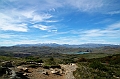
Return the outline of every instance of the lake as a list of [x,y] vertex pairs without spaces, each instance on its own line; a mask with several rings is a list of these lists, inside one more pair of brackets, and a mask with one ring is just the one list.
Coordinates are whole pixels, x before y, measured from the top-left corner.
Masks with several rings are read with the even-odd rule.
[[85,54],[90,52],[75,52],[77,53],[73,52],[69,52],[64,54]]

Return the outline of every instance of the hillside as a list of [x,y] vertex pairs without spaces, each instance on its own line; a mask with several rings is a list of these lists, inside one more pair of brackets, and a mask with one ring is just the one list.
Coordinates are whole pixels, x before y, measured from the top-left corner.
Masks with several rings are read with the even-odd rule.
[[[93,43],[92,45],[88,45],[88,48],[84,47],[78,47],[71,45],[70,44],[68,48],[68,46],[64,44],[65,45],[51,44],[42,44],[41,46],[41,43],[38,47],[38,45],[25,45],[13,46],[7,47],[3,46],[5,47],[0,47],[0,55],[4,55],[7,56],[12,55],[10,56],[15,56],[19,57],[20,55],[20,57],[24,56],[39,55],[55,54],[59,53],[60,54],[78,54],[83,52],[94,53],[102,53],[111,54],[115,54],[120,53],[120,46],[118,45],[111,45],[107,46],[103,45],[98,45],[98,44],[93,46]],[[91,47],[92,46],[94,47]]]

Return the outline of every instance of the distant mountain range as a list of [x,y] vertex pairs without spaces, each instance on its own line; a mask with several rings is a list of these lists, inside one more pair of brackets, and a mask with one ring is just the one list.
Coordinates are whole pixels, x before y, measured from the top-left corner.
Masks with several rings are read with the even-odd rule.
[[96,53],[109,53],[111,54],[116,53],[120,53],[120,45],[103,44],[88,44],[74,45],[64,44],[48,43],[47,44],[46,43],[42,44],[23,44],[12,46],[4,46],[0,47],[0,55],[11,56],[19,57],[22,56],[26,56],[27,53],[27,57],[29,55],[33,56],[32,55],[38,56],[36,55],[49,55],[49,54],[51,55],[52,53],[57,54],[57,53],[62,54],[75,54],[83,52]]
[[91,44],[93,43],[89,44],[85,44],[75,45],[63,44],[49,43],[40,43],[38,44],[24,44],[16,45],[14,46],[23,47],[34,47],[32,46],[36,47],[40,47],[44,46],[51,47],[63,47],[76,48],[90,48],[103,47],[108,46],[112,47],[116,47],[120,46],[120,45],[116,45],[108,44]]

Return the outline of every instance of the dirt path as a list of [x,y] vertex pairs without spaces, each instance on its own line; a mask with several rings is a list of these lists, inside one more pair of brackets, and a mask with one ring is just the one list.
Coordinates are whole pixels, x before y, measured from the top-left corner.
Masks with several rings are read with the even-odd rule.
[[[35,69],[30,69],[30,73],[31,72],[29,76],[30,79],[65,79],[64,76],[65,78],[64,74],[60,75],[52,74],[49,69],[45,69],[40,67]],[[46,75],[41,72],[46,71],[48,72],[48,75]]]
[[[75,79],[75,77],[73,75],[73,71],[75,71],[77,67],[77,65],[75,64],[73,64],[65,65],[62,64],[60,65],[62,69],[59,70],[62,70],[60,74],[55,74],[51,73],[51,70],[49,69],[45,69],[41,67],[35,68],[28,68],[28,72],[25,72],[24,75],[25,75],[30,79]],[[15,68],[13,68],[12,71],[13,74],[9,77],[13,78],[16,77],[15,71],[17,71],[17,69]],[[0,77],[0,79],[7,79],[5,78],[4,78]],[[47,74],[44,73],[47,72]]]
[[72,64],[68,65],[61,65],[61,68],[62,66],[65,70],[65,79],[75,79],[75,77],[73,75],[73,71],[75,71],[77,67],[77,65],[75,64]]
[[[75,64],[65,65],[61,64],[60,66],[61,66],[63,70],[64,68],[64,73],[60,75],[52,74],[51,75],[50,70],[41,68],[41,67],[34,69],[30,69],[30,73],[31,72],[29,76],[30,79],[75,79],[75,77],[73,75],[73,71],[75,71],[77,67],[77,65]],[[49,75],[46,75],[42,74],[42,72],[43,70],[48,72]]]

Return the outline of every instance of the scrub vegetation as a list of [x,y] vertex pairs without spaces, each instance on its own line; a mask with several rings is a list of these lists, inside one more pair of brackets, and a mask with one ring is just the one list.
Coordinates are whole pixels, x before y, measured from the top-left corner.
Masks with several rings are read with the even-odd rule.
[[[92,51],[90,53],[80,54],[76,54],[58,53],[55,52],[51,53],[41,53],[37,52],[37,53],[32,52],[32,54],[27,54],[28,49],[27,49],[25,54],[20,47],[21,51],[19,50],[20,53],[16,56],[16,53],[12,53],[16,51],[5,51],[6,48],[3,49],[5,50],[1,50],[0,60],[0,77],[1,79],[6,77],[6,71],[5,73],[6,68],[9,69],[9,67],[13,67],[15,68],[21,66],[29,68],[30,70],[26,72],[25,70],[25,73],[31,74],[33,75],[32,77],[28,75],[26,76],[25,74],[25,79],[30,79],[34,78],[34,76],[38,76],[33,74],[35,73],[39,74],[40,72],[44,74],[46,75],[40,75],[42,76],[40,77],[46,77],[46,79],[50,79],[53,78],[53,79],[58,77],[58,79],[60,78],[64,79],[65,78],[65,74],[67,73],[66,67],[68,66],[71,68],[75,67],[76,69],[74,72],[71,70],[72,71],[75,78],[78,79],[119,79],[120,77],[120,51],[119,53],[120,48],[112,48],[104,47],[108,49],[102,50],[105,48],[98,48],[90,49]],[[75,48],[71,49],[69,48],[65,48],[66,51],[73,51],[75,52],[81,49],[83,49],[80,51],[84,51],[89,50],[86,48]],[[40,71],[39,73],[34,70],[37,69],[47,70],[46,72]],[[57,75],[52,75],[51,76],[50,71],[52,71],[52,73],[57,73]],[[47,51],[49,52],[48,50],[44,50],[47,48],[47,49],[50,47],[44,47],[46,48],[41,50]],[[57,49],[55,48],[51,49],[48,49],[52,51],[53,49]],[[17,73],[21,73],[21,71],[17,71]],[[77,69],[74,65],[75,64],[77,65]],[[58,72],[59,70],[63,72],[62,73]],[[53,70],[56,68],[58,68],[57,70]],[[69,72],[68,75],[66,75],[70,77]],[[71,63],[74,63],[72,67],[72,65]],[[44,76],[47,75],[50,75],[48,76]],[[107,52],[111,51],[110,52],[110,53]],[[60,51],[61,47],[59,50]],[[22,51],[22,56],[21,54]],[[62,49],[61,51],[63,51]],[[95,52],[96,50],[96,54]],[[63,70],[62,68],[63,66]],[[24,50],[25,52],[25,49]],[[101,52],[103,53],[100,53]],[[23,74],[23,71],[22,72]],[[7,74],[8,76],[8,73]]]

